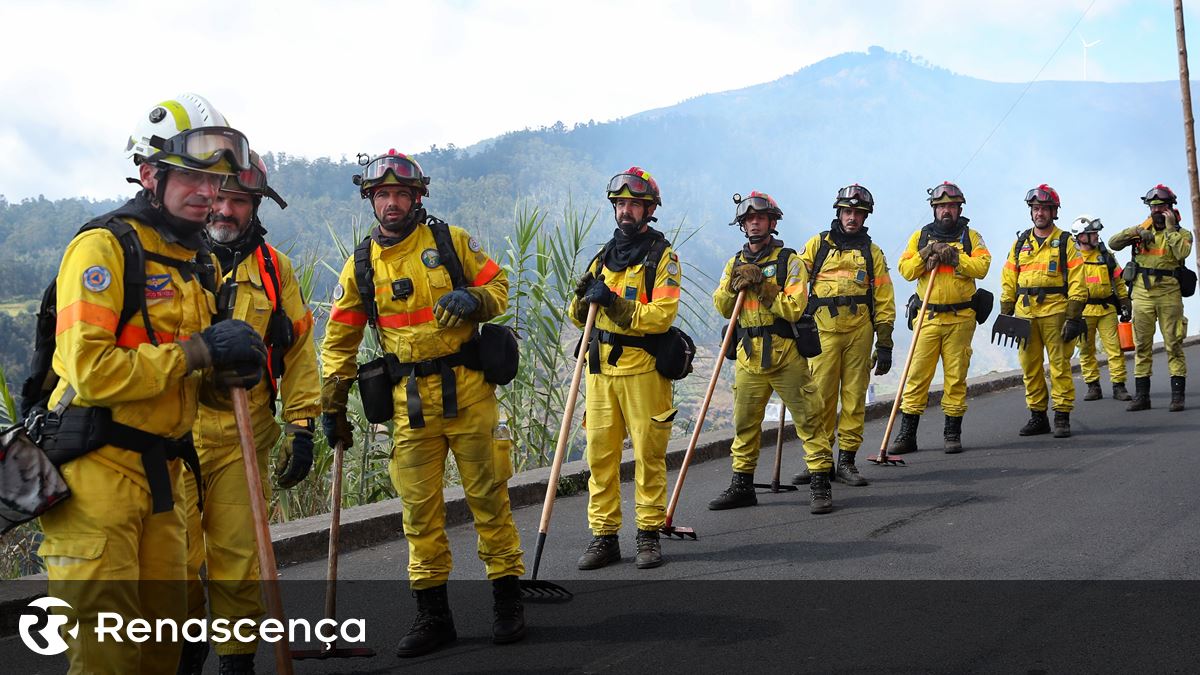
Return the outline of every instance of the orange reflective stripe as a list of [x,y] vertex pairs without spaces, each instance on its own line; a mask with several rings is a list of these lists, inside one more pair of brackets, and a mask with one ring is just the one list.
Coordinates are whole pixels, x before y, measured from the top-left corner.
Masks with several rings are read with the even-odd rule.
[[1028,262],[1021,265],[1022,271],[1048,271],[1048,263],[1044,262]]
[[[280,299],[276,296],[274,283],[266,268],[265,262],[262,252],[262,247],[255,248],[255,255],[264,289],[273,309],[279,310],[280,304]],[[277,255],[275,249],[266,244],[271,257],[273,266],[277,274],[280,268]]]
[[890,274],[885,274],[875,278],[874,282],[874,286],[877,287],[887,284],[891,284]]
[[939,265],[937,269],[937,273],[942,274],[948,274],[953,275],[957,269],[955,267],[947,265]]
[[1084,262],[1081,257],[1076,257],[1076,258],[1068,260],[1067,265],[1068,269],[1071,269],[1083,264]]
[[986,255],[990,255],[990,253],[987,249],[983,248],[978,248],[973,250],[970,256],[972,258],[976,257],[980,257]]
[[310,311],[306,311],[305,316],[300,319],[293,322],[293,327],[294,333],[298,335],[306,332],[313,327],[313,317]]
[[743,310],[746,311],[758,310],[761,305],[760,300],[756,297],[746,296],[743,302]]
[[798,291],[806,291],[806,286],[802,283],[796,283],[786,286],[784,289],[784,294],[790,296],[794,294]]
[[1121,279],[1123,272],[1123,268],[1118,265],[1113,268],[1112,279]]
[[352,326],[364,326],[367,322],[367,316],[364,312],[360,312],[346,309],[335,306],[332,310],[330,316],[330,320],[339,323]]
[[1016,266],[1012,260],[1007,260],[1005,263],[1004,269],[1012,271],[1016,271]]
[[680,286],[659,286],[654,288],[653,293],[654,297],[680,298]]
[[917,252],[909,250],[906,250],[901,257],[902,260],[910,258],[916,256]]
[[1085,276],[1085,282],[1089,284],[1099,284],[1103,282],[1105,278],[1098,276]]
[[[116,346],[127,348],[135,348],[142,344],[150,344],[149,334],[144,327],[128,324],[122,330],[116,341]],[[155,331],[154,334],[159,344],[165,344],[188,339],[187,336],[180,338],[173,334]]]
[[1151,248],[1149,249],[1144,249],[1141,251],[1141,255],[1150,255],[1161,256],[1166,255],[1167,249],[1163,248]]
[[78,322],[83,322],[111,332],[115,332],[119,321],[119,315],[116,311],[104,306],[80,300],[75,302],[59,311],[57,315],[56,328],[56,335],[62,333]]
[[472,286],[481,286],[491,281],[499,273],[500,269],[497,263],[489,258],[486,263],[477,274],[470,284]]
[[433,308],[426,307],[412,312],[408,312],[392,314],[381,314],[379,318],[379,326],[387,328],[398,328],[430,322],[434,320]]

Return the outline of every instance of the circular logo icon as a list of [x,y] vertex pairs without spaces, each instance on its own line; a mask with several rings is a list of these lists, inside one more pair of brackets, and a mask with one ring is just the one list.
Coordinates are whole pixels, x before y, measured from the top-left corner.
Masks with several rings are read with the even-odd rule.
[[111,274],[108,269],[102,266],[91,266],[83,274],[83,284],[86,289],[95,292],[101,292],[108,288],[111,282]]
[[342,299],[344,296],[345,291],[343,286],[340,283],[335,286],[333,293],[333,299],[336,301]]
[[777,269],[775,264],[769,264],[762,269],[763,277],[773,278],[776,274]]
[[49,613],[50,608],[60,607],[72,610],[71,605],[58,598],[48,596],[35,599],[27,606],[41,610],[41,612],[23,613],[19,618],[18,628],[21,639],[30,650],[40,655],[59,655],[67,650],[68,645],[63,638],[61,629],[70,623],[70,627],[64,631],[74,640],[78,635],[78,623],[63,615]]
[[162,121],[166,117],[167,111],[162,107],[160,106],[153,109],[149,114],[149,122],[156,124]]
[[478,241],[478,240],[473,237],[470,237],[468,243],[468,248],[473,252],[478,252],[481,250],[481,246]]
[[425,249],[421,254],[421,259],[425,266],[431,269],[436,268],[440,263],[440,258],[437,251],[434,249]]

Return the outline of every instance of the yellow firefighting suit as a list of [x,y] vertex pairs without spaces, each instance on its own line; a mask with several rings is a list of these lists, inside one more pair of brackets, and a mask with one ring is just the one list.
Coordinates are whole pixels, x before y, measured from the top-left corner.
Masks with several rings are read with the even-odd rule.
[[1081,372],[1085,382],[1099,382],[1100,370],[1096,355],[1096,340],[1099,339],[1106,355],[1110,379],[1113,384],[1126,384],[1126,368],[1124,355],[1121,350],[1117,330],[1119,302],[1128,298],[1128,291],[1121,277],[1122,269],[1115,265],[1111,272],[1098,247],[1088,251],[1080,251],[1084,261],[1085,282],[1088,292],[1088,303],[1083,313],[1087,326],[1087,335],[1079,340],[1079,348]]
[[[166,461],[174,508],[153,514],[150,486],[140,453],[107,444],[62,466],[62,474],[73,494],[69,500],[40,517],[45,537],[39,549],[49,574],[49,594],[67,601],[78,614],[78,637],[67,652],[71,673],[174,673],[182,642],[96,640],[95,629],[99,611],[117,612],[126,619],[183,621],[187,607],[184,588],[186,548],[182,460]],[[158,346],[152,344],[143,318],[139,312],[115,335],[124,296],[124,253],[115,236],[104,230],[93,230],[76,237],[66,249],[57,278],[57,326],[53,369],[61,378],[49,402],[54,406],[70,386],[77,392],[71,406],[110,408],[113,421],[173,440],[184,437],[192,430],[203,373],[188,374],[184,352],[178,343],[210,325],[217,301],[194,274],[186,281],[178,268],[152,259],[146,260],[146,307]],[[145,252],[183,261],[191,261],[198,254],[173,237],[135,219],[125,218],[135,228]]]
[[[1045,411],[1051,398],[1055,412],[1069,412],[1073,410],[1075,393],[1070,360],[1074,345],[1065,344],[1062,339],[1062,329],[1067,316],[1068,302],[1072,301],[1083,307],[1088,295],[1085,282],[1083,260],[1071,236],[1062,237],[1063,231],[1055,226],[1042,242],[1031,232],[1018,252],[1015,245],[1009,251],[1002,275],[1001,303],[1015,303],[1015,316],[1031,320],[1031,334],[1028,343],[1019,350],[1028,407],[1031,411]],[[1048,393],[1043,353],[1049,361],[1050,389]],[[1063,245],[1066,249],[1065,258],[1059,250]],[[1064,258],[1067,270],[1060,269]]]
[[[971,345],[976,325],[976,314],[970,303],[976,291],[976,281],[987,276],[992,257],[980,233],[966,226],[966,218],[959,219],[971,244],[970,254],[966,255],[962,237],[943,242],[959,251],[958,266],[939,265],[934,272],[938,277],[929,302],[931,306],[918,337],[909,372],[909,376],[902,395],[900,411],[907,414],[921,415],[927,406],[929,389],[941,358],[943,372],[943,393],[941,404],[944,414],[949,417],[963,417],[967,409],[967,378],[972,352]],[[916,294],[923,298],[931,278],[919,253],[922,229],[912,234],[898,264],[898,271],[907,280],[918,279]],[[940,240],[930,235],[927,240],[932,242]],[[935,225],[924,226],[932,232]]]
[[[1187,330],[1187,320],[1183,313],[1183,306],[1179,283],[1170,273],[1184,262],[1191,253],[1193,234],[1186,228],[1154,230],[1152,220],[1148,218],[1143,223],[1114,235],[1109,242],[1110,249],[1119,250],[1135,243],[1133,259],[1139,269],[1132,290],[1134,336],[1135,340],[1135,378],[1149,378],[1152,373],[1153,341],[1156,323],[1163,336],[1170,376],[1186,377],[1186,363],[1182,342]],[[1137,229],[1154,231],[1153,243],[1142,246]]]
[[[822,409],[822,425],[832,447],[835,434],[839,450],[852,453],[858,451],[863,439],[866,394],[872,366],[873,339],[878,325],[893,326],[896,318],[894,290],[883,251],[874,243],[870,243],[875,288],[868,288],[870,276],[865,271],[866,262],[860,248],[836,246],[830,233],[826,232],[810,238],[800,255],[807,274],[813,277],[814,296],[828,300],[858,298],[854,305],[823,305],[812,312],[819,329],[822,353],[809,361]],[[812,270],[822,240],[828,241],[829,251],[820,270]],[[873,311],[866,301],[867,293],[872,295]]]
[[[212,617],[226,619],[232,624],[241,618],[258,619],[266,612],[261,601],[256,542],[240,442],[232,407],[208,401],[200,405],[193,431],[204,487],[204,512],[199,511],[194,477],[184,476],[187,487],[188,555],[188,618],[206,617],[204,588],[200,581],[200,566],[205,563]],[[281,307],[292,322],[294,341],[283,357],[284,369],[279,384],[284,422],[315,418],[321,410],[315,351],[312,338],[312,316],[302,297],[291,261],[282,253],[271,249],[281,291]],[[247,322],[265,338],[273,307],[274,286],[259,252],[245,257],[231,274],[238,285],[232,318]],[[272,490],[267,475],[267,458],[282,433],[273,413],[274,383],[265,379],[247,392],[264,497],[269,502]],[[215,646],[217,654],[255,653],[257,643],[232,640]]]
[[[616,346],[602,341],[599,347],[599,373],[588,372],[586,380],[586,455],[590,470],[588,515],[590,528],[595,536],[617,534],[621,526],[620,467],[624,438],[631,437],[635,462],[635,517],[638,530],[657,530],[665,524],[666,496],[666,449],[677,410],[672,406],[672,382],[655,370],[655,357],[641,348],[622,346],[615,364],[609,362]],[[593,334],[600,330],[616,336],[642,337],[666,332],[674,322],[679,304],[681,271],[678,256],[666,245],[659,260],[653,283],[645,283],[644,259],[616,272],[597,259],[588,269],[597,277],[601,276],[612,291],[625,300],[636,301],[628,325],[619,325],[610,314],[614,307],[599,309]],[[577,296],[569,307],[572,320],[579,327],[586,312]]]
[[[810,473],[828,472],[832,466],[830,440],[824,425],[819,394],[810,372],[808,361],[798,353],[795,340],[777,334],[755,335],[747,333],[747,329],[772,327],[777,322],[795,323],[804,312],[807,300],[807,276],[799,256],[793,252],[786,260],[780,260],[781,246],[774,246],[753,263],[762,268],[764,285],[774,285],[775,296],[768,306],[761,297],[769,294],[748,289],[738,321],[733,416],[735,436],[731,449],[733,472],[754,474],[760,450],[762,425],[766,406],[773,392],[778,393],[791,414],[805,450],[805,460]],[[729,289],[733,266],[747,262],[738,254],[728,262],[713,297],[714,306],[723,317],[731,316],[738,294]],[[781,289],[777,284],[779,265],[785,265],[785,282]]]
[[[445,529],[443,482],[447,453],[452,451],[479,537],[478,552],[490,579],[525,573],[518,533],[513,523],[507,483],[513,469],[507,443],[493,443],[498,420],[495,386],[484,381],[483,372],[455,364],[452,369],[457,391],[458,417],[443,418],[443,383],[440,374],[416,377],[425,427],[410,428],[406,390],[408,377],[394,386],[393,449],[388,471],[403,503],[403,522],[409,546],[409,579],[416,591],[445,584],[453,565]],[[372,232],[370,251],[383,347],[404,365],[455,355],[477,332],[478,323],[501,315],[507,306],[508,280],[502,269],[483,251],[477,240],[458,227],[450,227],[453,247],[461,263],[469,291],[481,304],[476,313],[458,326],[438,328],[433,311],[439,298],[453,290],[450,274],[440,258],[431,229],[424,222],[400,242],[382,246],[378,226]],[[356,356],[368,318],[355,280],[353,256],[341,272],[322,350],[324,378],[355,378]],[[407,296],[395,295],[393,280],[412,282]]]

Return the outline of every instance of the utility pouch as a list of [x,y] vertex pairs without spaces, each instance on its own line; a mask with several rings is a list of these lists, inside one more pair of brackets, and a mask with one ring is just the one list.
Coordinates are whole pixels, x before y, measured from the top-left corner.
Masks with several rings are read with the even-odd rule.
[[991,292],[981,288],[977,289],[971,300],[977,324],[982,325],[989,318],[994,306],[994,296]]
[[506,385],[514,379],[518,371],[520,355],[517,334],[511,327],[492,323],[485,323],[480,326],[480,335],[478,339],[479,360],[486,382],[496,385]]
[[920,297],[915,293],[911,295],[906,304],[906,310],[905,314],[908,328],[911,330],[918,314],[921,310],[922,302]]
[[821,343],[818,328],[814,317],[805,313],[794,324],[797,350],[802,357],[809,358],[816,357],[822,353]]
[[1123,268],[1121,276],[1122,280],[1130,284],[1135,281],[1138,273],[1138,267],[1135,261],[1130,261],[1130,263]]
[[[736,361],[737,357],[737,346],[739,342],[736,327],[734,330],[734,336],[729,341],[728,346],[724,354],[725,358],[732,361]],[[727,324],[722,330],[722,341],[724,338],[724,334],[729,330],[729,326]]]
[[0,431],[0,536],[20,524],[36,518],[68,498],[71,492],[55,465],[41,448],[30,439],[23,425],[17,424]]
[[664,333],[658,336],[658,345],[655,354],[655,366],[658,373],[671,380],[679,380],[683,379],[692,372],[695,353],[695,346],[691,337],[679,328],[672,326]]
[[1176,278],[1180,287],[1182,297],[1190,297],[1195,294],[1197,282],[1197,274],[1182,264],[1176,271]]
[[398,378],[400,368],[398,358],[390,353],[360,365],[358,369],[358,385],[365,416],[370,423],[380,424],[390,421],[394,414],[393,387]]
[[105,407],[87,407],[69,406],[60,414],[55,411],[48,412],[40,425],[39,444],[54,465],[59,466],[97,449],[108,443],[112,422],[112,414],[110,409]]

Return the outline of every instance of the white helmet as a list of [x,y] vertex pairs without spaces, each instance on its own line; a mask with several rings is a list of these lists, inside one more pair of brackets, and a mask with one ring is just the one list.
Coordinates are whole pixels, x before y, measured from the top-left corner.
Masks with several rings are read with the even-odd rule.
[[230,175],[238,170],[250,168],[249,144],[244,135],[228,126],[227,119],[204,98],[195,94],[185,93],[156,105],[142,118],[127,143],[125,154],[137,164],[147,162],[170,165],[203,172]]
[[1092,232],[1098,232],[1104,228],[1099,218],[1094,218],[1086,214],[1079,216],[1074,220],[1070,229],[1071,234],[1076,237],[1083,233]]

